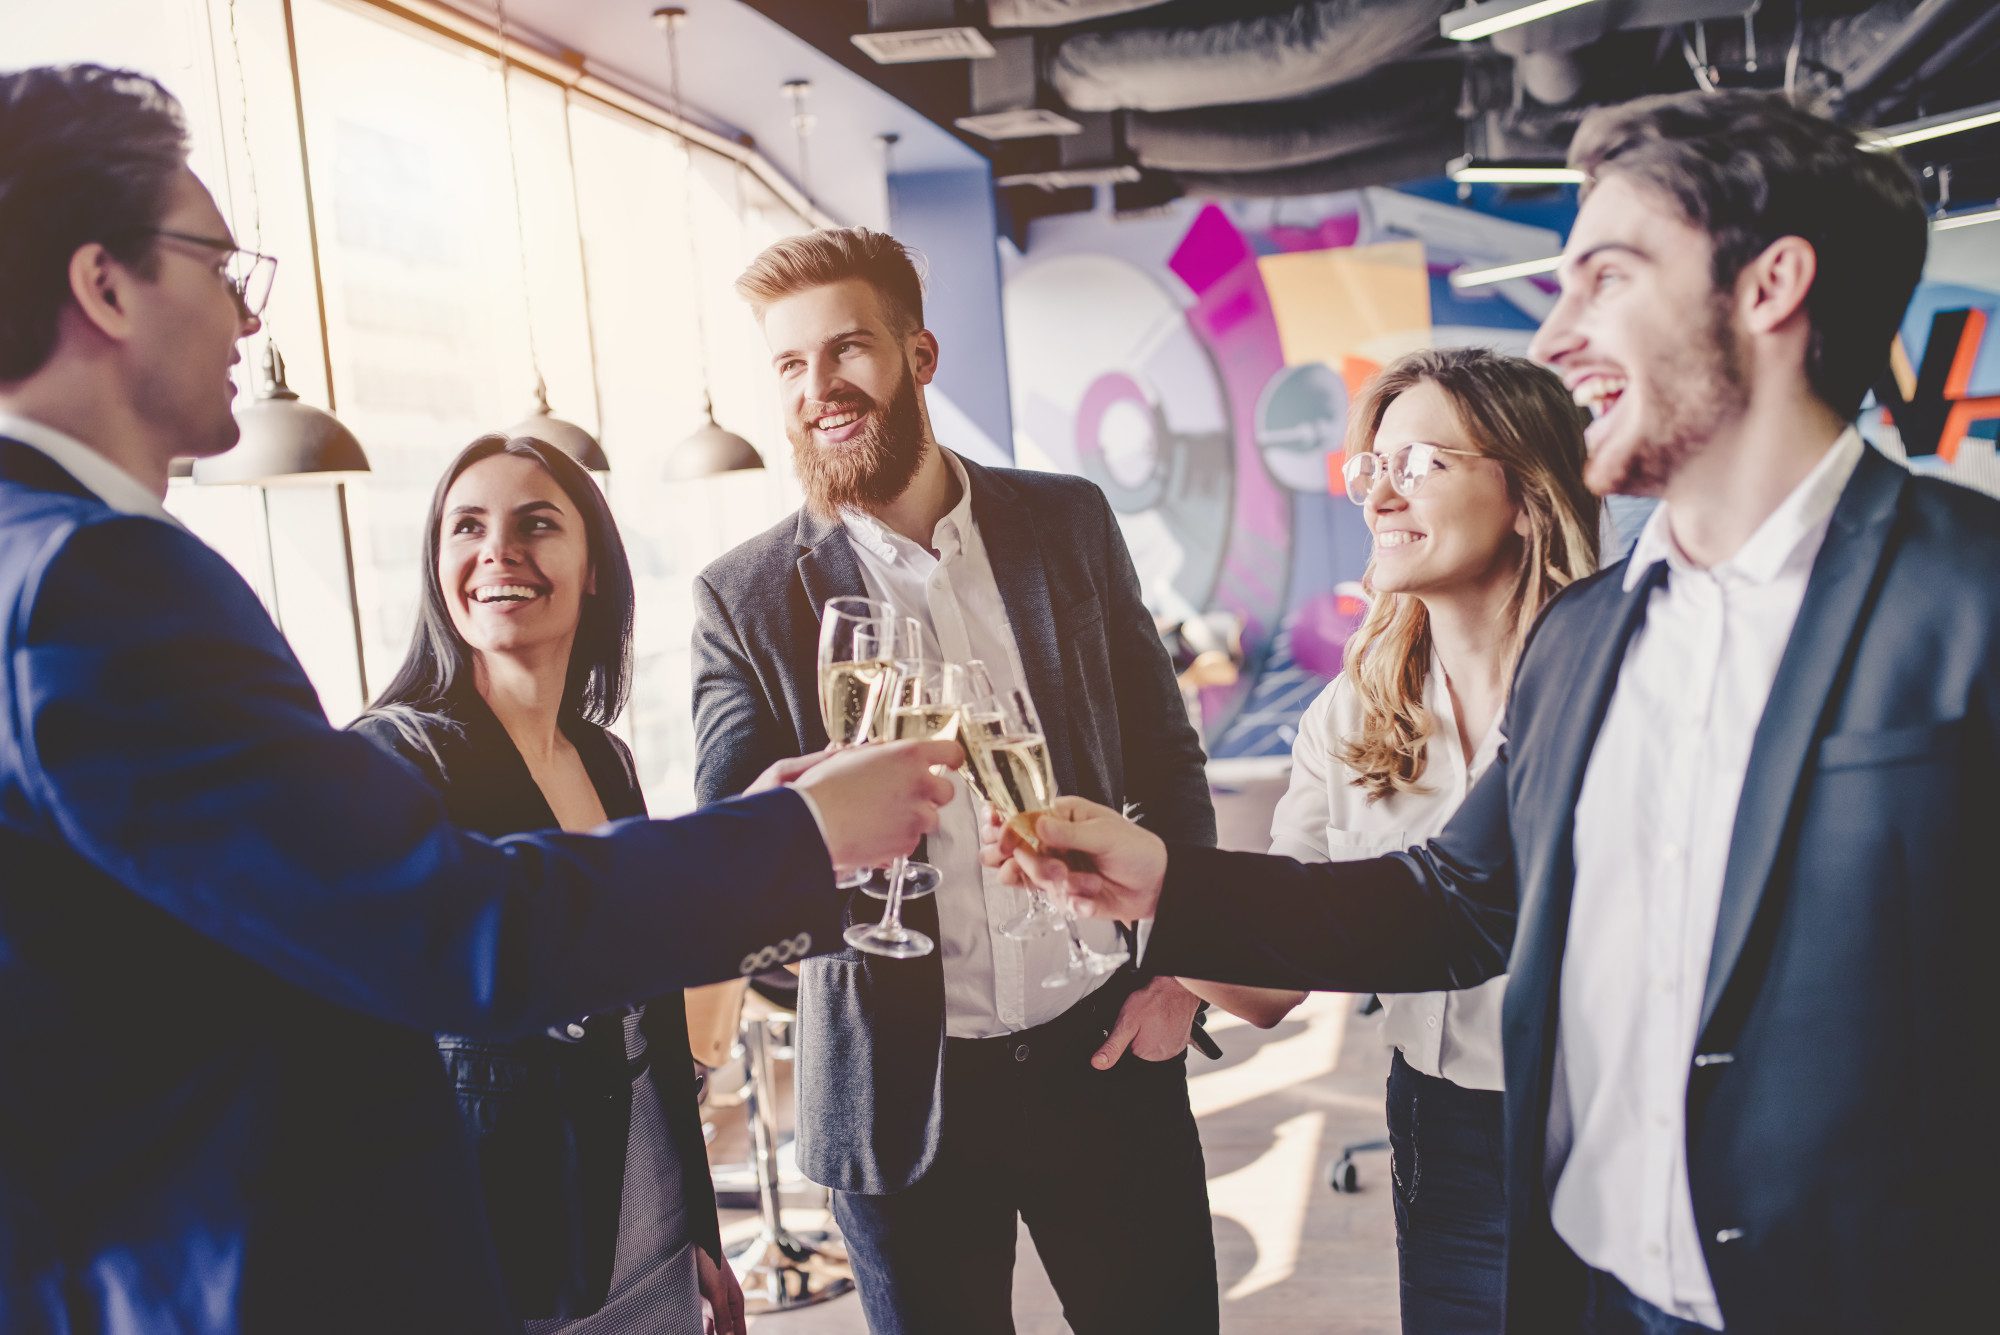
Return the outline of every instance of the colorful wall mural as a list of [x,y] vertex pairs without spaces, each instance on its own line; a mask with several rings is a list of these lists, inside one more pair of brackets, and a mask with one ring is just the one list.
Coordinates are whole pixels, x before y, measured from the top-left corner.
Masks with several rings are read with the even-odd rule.
[[[1575,214],[1570,192],[1525,202],[1438,182],[1276,201],[1180,201],[1155,216],[1120,220],[1100,212],[1038,221],[1026,255],[1003,248],[1003,301],[1017,463],[1087,475],[1105,490],[1119,515],[1152,610],[1165,625],[1196,619],[1219,634],[1240,629],[1244,668],[1234,681],[1201,689],[1198,709],[1211,755],[1222,759],[1288,755],[1300,712],[1340,669],[1343,650],[1364,609],[1359,583],[1370,547],[1361,512],[1344,498],[1336,473],[1349,400],[1379,366],[1414,347],[1477,344],[1520,353],[1554,298],[1546,276],[1458,293],[1447,282],[1451,271],[1556,253]],[[2000,297],[2000,276],[1954,246],[1933,267],[1900,337],[1896,371],[1880,390],[1901,432],[1873,405],[1862,416],[1865,431],[1895,453],[1907,438],[1914,464],[2000,491],[1992,428],[2000,417],[2000,336],[1983,337]],[[1610,549],[1626,547],[1651,503],[1614,498],[1606,519]]]

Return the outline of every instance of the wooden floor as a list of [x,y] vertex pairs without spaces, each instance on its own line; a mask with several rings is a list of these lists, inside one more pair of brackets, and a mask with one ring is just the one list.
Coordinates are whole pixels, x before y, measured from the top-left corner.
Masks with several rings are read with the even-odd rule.
[[[1395,1335],[1399,1328],[1388,1155],[1378,1150],[1358,1157],[1362,1191],[1340,1195],[1327,1187],[1327,1169],[1345,1144],[1382,1138],[1386,1053],[1380,1042],[1378,1017],[1360,1017],[1350,996],[1316,995],[1277,1028],[1263,1032],[1220,1015],[1210,1021],[1225,1054],[1220,1062],[1190,1054],[1190,1092],[1202,1133],[1215,1229],[1224,1331],[1255,1335]],[[1224,847],[1261,848],[1268,837],[1270,807],[1282,790],[1282,779],[1270,778],[1217,789],[1217,807]],[[1018,1335],[1057,1335],[1070,1329],[1024,1230],[1017,1254],[1015,1309]],[[751,1320],[757,1335],[867,1335],[859,1301],[850,1295],[812,1308]],[[720,1162],[744,1158],[740,1115],[721,1111],[713,1156]],[[756,1220],[745,1211],[724,1211],[724,1242],[753,1235]],[[785,1210],[788,1227],[826,1227],[825,1211],[803,1204]]]

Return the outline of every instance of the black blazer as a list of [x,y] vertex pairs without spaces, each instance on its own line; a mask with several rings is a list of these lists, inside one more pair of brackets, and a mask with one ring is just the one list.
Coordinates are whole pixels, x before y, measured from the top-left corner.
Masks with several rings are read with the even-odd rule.
[[[675,990],[646,1003],[638,1022],[647,1044],[642,1070],[628,1066],[623,1021],[633,1008],[611,1008],[515,1040],[441,1035],[437,1044],[479,1163],[482,1192],[510,1302],[523,1318],[579,1317],[599,1310],[612,1280],[625,1173],[656,1173],[683,1202],[692,1238],[720,1262],[718,1225],[687,1035],[683,993]],[[440,791],[450,818],[461,827],[492,837],[558,827],[556,817],[508,734],[475,691],[463,691],[445,711],[402,715],[415,737],[381,714],[364,715],[352,728],[415,765]],[[619,737],[581,719],[565,719],[563,732],[576,747],[609,821],[647,814],[631,754]],[[631,1102],[636,1096],[657,1099],[671,1133],[673,1157],[662,1161],[649,1146],[627,1147]],[[622,1241],[626,1254],[650,1246],[663,1262],[690,1239],[662,1237]]]
[[[1138,801],[1149,827],[1190,843],[1214,844],[1215,822],[1200,747],[1111,509],[1095,485],[1070,475],[986,468],[965,460],[974,513],[1048,740],[1059,791],[1109,803]],[[942,963],[936,953],[910,961],[885,961],[848,948],[804,964],[800,978],[798,1155],[802,1172],[819,1183],[864,1195],[898,1191],[920,1178],[936,1153],[944,1014]],[[816,688],[818,613],[828,599],[868,591],[843,524],[802,511],[715,561],[696,580],[693,652],[698,797],[740,792],[768,763],[826,745]],[[926,897],[905,906],[906,921],[935,937],[936,901]],[[859,896],[848,917],[879,918],[879,902]]]
[[[2000,811],[2000,503],[1948,482],[1915,477],[1870,448],[1838,502],[1756,734],[1735,821],[1687,1095],[1688,1175],[1705,1257],[1728,1330],[1735,1333],[1946,1331],[1990,1304],[1988,1265],[2000,1246],[1992,1124],[1990,955],[2000,927],[1989,823]],[[1624,592],[1622,562],[1553,601],[1523,655],[1506,714],[1508,745],[1445,830],[1426,845],[1373,861],[1310,866],[1254,855],[1174,848],[1146,963],[1149,968],[1240,983],[1390,992],[1470,986],[1505,969],[1509,1331],[1530,1335],[1576,1328],[1581,1269],[1551,1227],[1544,1167],[1560,974],[1572,890],[1575,799],[1649,585]]]

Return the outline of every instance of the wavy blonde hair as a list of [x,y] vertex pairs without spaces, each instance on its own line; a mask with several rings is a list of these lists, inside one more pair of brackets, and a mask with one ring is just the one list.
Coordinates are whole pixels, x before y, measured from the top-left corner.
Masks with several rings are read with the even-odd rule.
[[[1510,497],[1526,514],[1528,533],[1506,611],[1510,627],[1504,665],[1509,675],[1535,618],[1550,596],[1597,567],[1600,503],[1583,483],[1585,416],[1553,372],[1519,357],[1471,347],[1415,351],[1396,360],[1369,382],[1350,415],[1345,447],[1349,454],[1370,449],[1391,402],[1422,383],[1434,384],[1451,403],[1474,448],[1503,465]],[[1361,703],[1360,726],[1336,753],[1372,802],[1397,791],[1420,791],[1433,718],[1422,702],[1432,656],[1427,609],[1413,594],[1374,594],[1372,558],[1362,580],[1373,601],[1346,649],[1343,668]]]

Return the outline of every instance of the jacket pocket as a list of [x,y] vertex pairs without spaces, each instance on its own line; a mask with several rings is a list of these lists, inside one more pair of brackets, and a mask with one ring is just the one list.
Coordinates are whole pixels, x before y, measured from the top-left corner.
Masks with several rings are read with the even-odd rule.
[[1889,729],[1837,733],[1822,739],[1818,749],[1818,768],[1823,771],[1925,761],[1954,754],[1963,744],[1965,726],[1963,717],[1942,721]]

